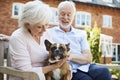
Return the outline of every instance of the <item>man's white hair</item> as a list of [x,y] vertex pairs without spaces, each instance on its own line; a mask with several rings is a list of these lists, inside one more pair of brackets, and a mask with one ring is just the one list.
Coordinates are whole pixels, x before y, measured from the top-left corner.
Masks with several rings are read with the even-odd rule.
[[46,4],[40,1],[31,1],[29,2],[28,2],[25,4],[23,9],[22,12],[21,16],[19,18],[19,27],[24,27],[25,28],[24,24],[27,23],[31,24],[29,25],[33,25],[39,23],[42,24],[40,25],[47,23],[45,22],[49,22],[50,18],[51,18],[52,14],[50,7]]
[[71,1],[65,1],[61,2],[58,6],[58,13],[59,13],[61,9],[65,6],[70,6],[72,8],[72,12],[74,16],[76,12],[76,10],[75,3]]

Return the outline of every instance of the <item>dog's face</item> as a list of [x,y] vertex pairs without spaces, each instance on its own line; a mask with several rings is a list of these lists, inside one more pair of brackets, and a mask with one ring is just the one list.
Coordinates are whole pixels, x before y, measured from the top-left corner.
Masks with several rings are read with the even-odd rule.
[[46,48],[46,50],[49,51],[49,62],[52,63],[58,62],[60,60],[68,56],[67,52],[71,49],[69,47],[69,43],[67,44],[61,44],[53,43],[53,44],[47,40],[45,40],[45,43],[44,41]]

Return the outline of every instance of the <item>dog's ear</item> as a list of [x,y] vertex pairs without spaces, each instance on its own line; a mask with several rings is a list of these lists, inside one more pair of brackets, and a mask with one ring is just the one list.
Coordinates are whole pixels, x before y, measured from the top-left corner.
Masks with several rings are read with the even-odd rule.
[[70,44],[69,42],[67,45],[66,43],[67,51],[69,51],[70,50],[70,46],[69,48]]
[[49,51],[50,49],[50,47],[52,44],[50,41],[46,40],[45,39],[44,43],[46,47],[46,50]]

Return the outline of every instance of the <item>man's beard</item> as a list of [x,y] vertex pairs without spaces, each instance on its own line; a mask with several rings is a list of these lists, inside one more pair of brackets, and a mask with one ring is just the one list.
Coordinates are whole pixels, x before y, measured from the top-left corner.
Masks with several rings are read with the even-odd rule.
[[59,25],[63,28],[70,28],[70,27],[72,23],[72,21],[68,23],[64,23],[61,21],[59,21]]

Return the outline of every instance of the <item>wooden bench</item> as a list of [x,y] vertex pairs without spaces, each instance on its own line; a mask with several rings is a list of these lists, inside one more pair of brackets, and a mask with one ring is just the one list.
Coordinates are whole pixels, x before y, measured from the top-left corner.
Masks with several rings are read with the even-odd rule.
[[[15,69],[14,70],[11,66],[10,68],[10,61],[9,56],[7,56],[8,52],[7,54],[8,50],[7,52],[8,48],[7,43],[6,41],[0,41],[0,80],[8,80],[9,75],[11,75],[23,78],[23,79],[32,80],[40,80],[37,74],[38,73],[32,72],[27,71],[29,72],[26,71],[23,71]],[[4,55],[5,57],[4,53],[5,54],[6,51],[6,57],[7,55],[6,62],[5,60],[4,57],[5,59]]]
[[[10,62],[9,57],[8,55],[6,61],[7,61],[6,64],[4,60],[6,59],[4,59],[5,57],[4,56],[8,54],[7,51],[8,53],[7,48],[8,50],[7,42],[3,41],[0,41],[0,80],[4,80],[4,74],[18,76],[16,77],[20,77],[30,80],[40,80],[37,74],[33,72],[28,72],[15,69],[14,70],[11,66],[10,68],[10,63],[9,60]],[[112,69],[119,70],[119,74],[120,75],[120,70],[120,66],[118,65],[114,65],[100,64],[96,64],[102,67],[106,67],[110,69]],[[4,63],[5,64],[7,65],[5,67]],[[119,79],[120,80],[120,76]]]

